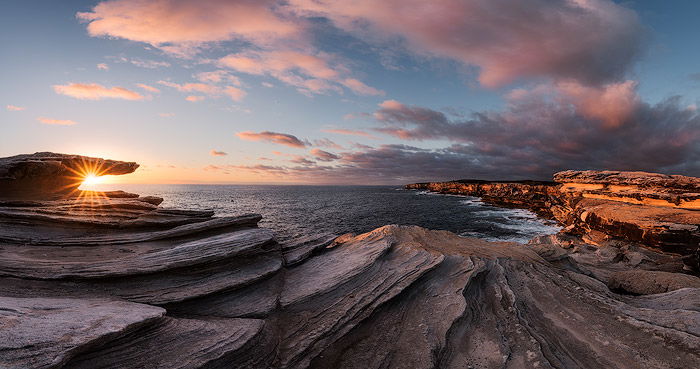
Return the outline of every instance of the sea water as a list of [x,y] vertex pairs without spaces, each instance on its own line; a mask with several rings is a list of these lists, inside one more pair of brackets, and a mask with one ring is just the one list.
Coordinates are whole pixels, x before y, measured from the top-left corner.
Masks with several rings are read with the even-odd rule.
[[264,216],[259,226],[272,229],[281,241],[308,235],[328,233],[337,234],[366,232],[386,224],[414,225],[437,230],[447,230],[463,236],[476,237],[492,241],[509,241],[525,243],[534,236],[555,233],[560,229],[555,223],[540,218],[528,210],[501,208],[482,203],[478,198],[430,193],[425,191],[409,190],[394,186],[314,186],[260,185],[101,185],[100,189],[108,190],[119,189],[144,195],[160,196],[165,199],[161,206],[189,209],[212,209],[220,216],[258,213]]

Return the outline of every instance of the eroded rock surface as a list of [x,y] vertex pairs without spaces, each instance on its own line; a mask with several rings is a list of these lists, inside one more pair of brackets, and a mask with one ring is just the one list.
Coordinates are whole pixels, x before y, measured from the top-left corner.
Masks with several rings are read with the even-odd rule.
[[448,182],[418,183],[405,186],[410,189],[423,189],[442,193],[478,196],[490,203],[525,208],[547,217],[556,219],[564,228],[564,232],[580,236],[595,244],[614,239],[638,243],[643,246],[655,248],[667,252],[683,255],[687,267],[695,273],[700,272],[699,248],[700,244],[700,178],[640,172],[602,171],[563,171],[555,174],[553,183],[522,182],[494,182],[465,180]]
[[[0,201],[0,366],[12,368],[574,368],[687,368],[700,363],[700,290],[695,280],[684,274],[683,257],[654,252],[635,243],[611,239],[589,232],[586,238],[564,234],[537,238],[527,245],[491,242],[418,227],[389,225],[361,235],[305,237],[278,244],[271,231],[256,227],[261,216],[214,217],[212,212],[160,209],[159,201],[121,192],[94,195],[95,202],[81,197],[12,199]],[[649,277],[664,289],[633,292]]]
[[75,191],[80,185],[84,177],[89,174],[96,175],[120,175],[134,172],[138,167],[137,163],[102,159],[77,155],[58,154],[49,152],[39,152],[32,154],[17,155],[12,157],[0,158],[0,198],[47,198],[61,196]]

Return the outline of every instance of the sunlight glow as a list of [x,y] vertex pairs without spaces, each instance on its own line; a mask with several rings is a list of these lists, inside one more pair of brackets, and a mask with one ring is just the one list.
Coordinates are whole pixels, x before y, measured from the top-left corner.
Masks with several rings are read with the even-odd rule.
[[103,181],[103,177],[101,177],[91,173],[88,173],[84,178],[82,182],[83,185],[87,186],[91,186],[99,183]]

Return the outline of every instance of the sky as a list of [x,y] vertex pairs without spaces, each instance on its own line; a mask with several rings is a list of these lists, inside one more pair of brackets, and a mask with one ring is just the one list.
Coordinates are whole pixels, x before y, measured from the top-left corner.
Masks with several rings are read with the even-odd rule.
[[109,181],[141,183],[244,183],[389,184],[464,178],[495,179],[548,179],[557,171],[569,169],[639,170],[700,176],[700,46],[700,2],[693,0],[658,1],[564,0],[206,0],[0,1],[0,82],[0,156],[46,151],[86,155],[141,163],[138,172]]

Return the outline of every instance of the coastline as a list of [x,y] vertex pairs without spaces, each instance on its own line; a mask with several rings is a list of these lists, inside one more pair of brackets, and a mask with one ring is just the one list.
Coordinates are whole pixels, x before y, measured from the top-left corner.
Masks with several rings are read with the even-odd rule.
[[[293,243],[278,241],[270,230],[258,226],[260,215],[218,216],[212,212],[160,207],[163,199],[124,192],[68,191],[52,184],[64,184],[76,163],[105,163],[102,159],[40,152],[17,160],[0,159],[0,170],[10,174],[2,180],[44,184],[43,189],[0,200],[0,309],[9,313],[0,315],[0,365],[11,368],[175,367],[190,368],[363,368],[368,367],[415,368],[503,367],[516,362],[527,368],[549,363],[551,367],[620,368],[684,367],[700,360],[700,278],[691,275],[688,255],[661,253],[657,247],[595,230],[605,210],[644,207],[646,215],[664,211],[679,214],[693,210],[635,204],[592,198],[561,185],[546,185],[562,194],[550,208],[555,219],[579,218],[565,233],[536,237],[527,244],[491,242],[413,226],[388,225],[363,234],[311,236]],[[527,204],[524,198],[538,194],[520,185],[484,183],[480,187],[518,194],[511,203]],[[648,193],[661,193],[657,185],[644,187]]]

